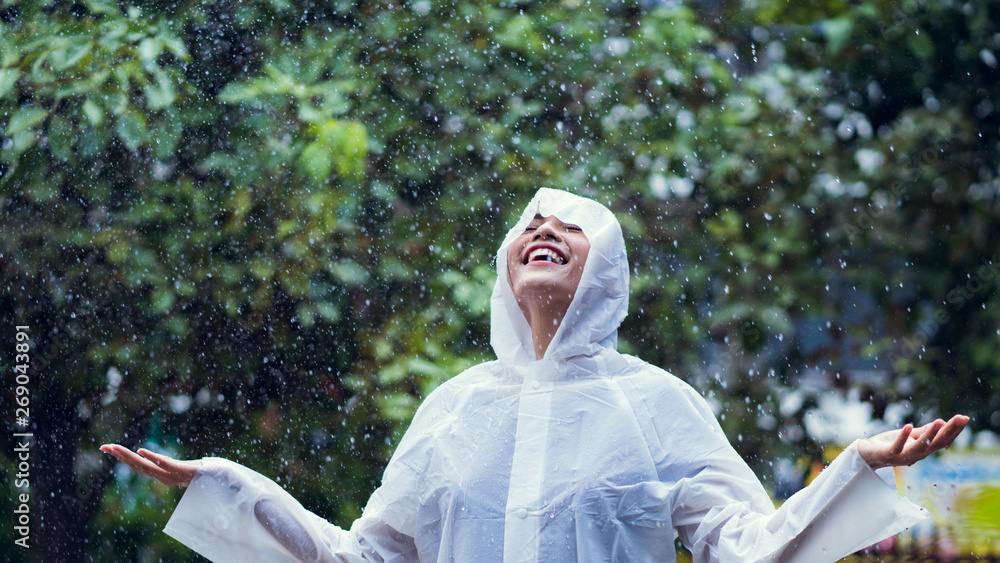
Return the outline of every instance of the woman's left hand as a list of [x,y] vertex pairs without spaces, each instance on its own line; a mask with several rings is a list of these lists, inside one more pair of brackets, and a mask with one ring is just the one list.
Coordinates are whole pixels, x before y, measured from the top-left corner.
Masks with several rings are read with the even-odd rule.
[[101,451],[111,455],[125,463],[138,472],[154,478],[167,485],[172,486],[186,487],[195,476],[201,464],[201,460],[177,460],[165,455],[159,454],[143,448],[136,453],[118,444],[105,444],[100,447]]
[[956,415],[946,422],[940,419],[916,428],[911,424],[905,425],[902,429],[885,432],[866,439],[859,440],[858,445],[859,455],[874,469],[890,466],[912,465],[933,453],[950,445],[970,420],[968,416]]

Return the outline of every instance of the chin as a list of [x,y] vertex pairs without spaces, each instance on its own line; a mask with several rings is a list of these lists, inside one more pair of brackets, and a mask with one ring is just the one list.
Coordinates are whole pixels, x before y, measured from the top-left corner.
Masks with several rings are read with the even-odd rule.
[[[515,298],[519,304],[523,305],[532,304],[550,306],[558,302],[564,302],[564,306],[568,306],[575,292],[565,284],[551,283],[547,283],[536,280],[524,280],[517,286],[512,288]],[[561,300],[558,296],[562,296]]]

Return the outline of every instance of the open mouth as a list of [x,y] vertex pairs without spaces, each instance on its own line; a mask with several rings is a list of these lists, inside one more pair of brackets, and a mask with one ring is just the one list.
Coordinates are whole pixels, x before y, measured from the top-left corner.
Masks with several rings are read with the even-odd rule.
[[563,265],[566,263],[566,258],[559,253],[549,248],[541,247],[543,248],[536,248],[528,253],[523,263],[527,264],[531,262],[548,262]]

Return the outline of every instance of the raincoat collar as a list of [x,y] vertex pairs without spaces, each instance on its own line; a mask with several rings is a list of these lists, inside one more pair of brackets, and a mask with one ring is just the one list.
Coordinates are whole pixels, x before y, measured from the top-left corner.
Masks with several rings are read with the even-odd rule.
[[[558,366],[571,360],[583,367],[609,352],[616,356],[618,326],[627,314],[629,271],[623,235],[618,221],[606,207],[592,200],[558,190],[541,188],[525,208],[516,224],[508,232],[497,253],[497,279],[491,298],[491,343],[502,365],[509,368],[524,368],[540,359],[562,373]],[[563,221],[580,225],[591,246],[576,294],[542,359],[535,358],[530,328],[513,295],[506,272],[508,249],[516,237],[523,232],[536,213],[546,216],[554,215]],[[591,361],[582,361],[590,356]]]

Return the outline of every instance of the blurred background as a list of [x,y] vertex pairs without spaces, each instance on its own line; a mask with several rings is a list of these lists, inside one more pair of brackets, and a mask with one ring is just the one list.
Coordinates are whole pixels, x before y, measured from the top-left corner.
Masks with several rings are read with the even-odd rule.
[[[0,7],[0,365],[3,369],[0,514],[13,523],[17,493],[30,492],[31,548],[18,547],[12,525],[0,527],[6,561],[201,561],[161,531],[181,493],[127,470],[96,449],[108,441],[182,457],[226,456],[275,479],[313,511],[344,527],[359,515],[415,408],[431,389],[468,366],[490,359],[488,297],[496,275],[492,256],[504,233],[538,186],[556,187],[597,199],[618,213],[633,265],[630,314],[620,332],[619,348],[673,372],[706,395],[732,442],[780,503],[855,437],[961,412],[973,417],[953,453],[900,472],[901,490],[935,514],[930,523],[858,557],[867,560],[968,560],[1000,557],[1000,118],[1000,0],[945,0],[383,1],[0,1]],[[28,334],[30,423],[15,425],[16,332]],[[17,487],[16,432],[31,432],[30,490]]]

